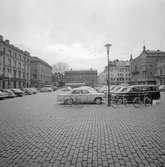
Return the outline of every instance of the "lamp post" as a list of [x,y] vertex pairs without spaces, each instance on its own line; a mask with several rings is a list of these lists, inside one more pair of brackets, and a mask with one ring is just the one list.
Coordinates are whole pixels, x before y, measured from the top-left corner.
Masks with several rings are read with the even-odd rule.
[[108,69],[107,67],[108,73],[108,79],[107,83],[108,87],[108,106],[111,106],[110,95],[110,73],[109,68],[110,70],[109,63],[109,56],[110,48],[112,45],[108,43],[104,45],[106,47],[107,51],[107,55],[108,67],[107,65]]

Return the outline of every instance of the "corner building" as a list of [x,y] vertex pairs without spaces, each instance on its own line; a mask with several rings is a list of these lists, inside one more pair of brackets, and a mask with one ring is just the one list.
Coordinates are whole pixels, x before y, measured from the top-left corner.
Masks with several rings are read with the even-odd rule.
[[52,83],[52,68],[48,63],[37,57],[32,57],[31,64],[31,86],[33,87],[40,88],[46,85],[51,85]]
[[29,87],[30,85],[30,67],[31,57],[29,52],[25,51],[22,50],[18,48],[11,44],[9,40],[5,40],[4,41],[3,36],[0,35],[0,87],[1,89],[8,88],[16,88]]
[[[159,75],[159,70],[162,65],[163,68],[163,64],[160,62],[163,62],[165,59],[165,52],[158,50],[146,50],[146,48],[144,45],[143,50],[139,56],[133,59],[131,55],[130,61],[131,67],[131,81],[137,84],[155,84],[158,82],[159,78],[161,79],[161,72]],[[161,80],[159,81],[160,83],[161,81]]]

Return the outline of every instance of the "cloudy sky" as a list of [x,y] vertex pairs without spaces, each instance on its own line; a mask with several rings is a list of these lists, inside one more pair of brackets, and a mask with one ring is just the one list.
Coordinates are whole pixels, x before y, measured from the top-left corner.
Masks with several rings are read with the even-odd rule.
[[131,52],[135,58],[141,52],[143,44],[145,43],[147,49],[157,50],[155,49],[165,50],[165,0],[1,0],[0,5],[0,34],[4,36],[5,39],[9,39],[12,44],[30,52],[32,56],[38,56],[52,65],[58,62],[66,62],[73,69],[88,69],[92,67],[100,72],[102,71],[107,63],[107,57],[104,45],[108,42],[112,44],[110,55],[110,60],[118,59],[125,60],[129,59]]

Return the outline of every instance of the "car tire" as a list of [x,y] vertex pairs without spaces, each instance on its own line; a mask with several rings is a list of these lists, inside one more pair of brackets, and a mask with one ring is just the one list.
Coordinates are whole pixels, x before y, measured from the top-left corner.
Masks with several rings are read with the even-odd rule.
[[95,103],[98,104],[102,104],[102,98],[95,98]]
[[68,100],[67,98],[64,102],[64,104],[71,105],[73,104],[73,101],[70,97]]

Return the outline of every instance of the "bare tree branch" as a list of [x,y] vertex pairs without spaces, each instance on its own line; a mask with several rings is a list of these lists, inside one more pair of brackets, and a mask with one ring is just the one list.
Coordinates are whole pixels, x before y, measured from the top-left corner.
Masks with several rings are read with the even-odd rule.
[[69,69],[69,65],[67,63],[63,62],[59,62],[55,64],[54,64],[52,68],[52,72],[55,73],[55,72],[58,73],[64,74],[65,71]]

